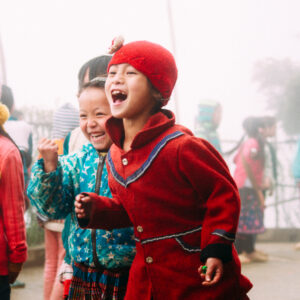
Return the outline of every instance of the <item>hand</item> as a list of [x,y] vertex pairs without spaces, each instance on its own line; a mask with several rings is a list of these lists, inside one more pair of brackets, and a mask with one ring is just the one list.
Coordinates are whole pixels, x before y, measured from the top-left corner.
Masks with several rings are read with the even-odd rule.
[[57,144],[53,141],[45,138],[43,138],[39,141],[38,146],[38,150],[44,160],[44,170],[46,173],[54,171],[57,167],[58,157],[58,148]]
[[19,272],[9,272],[8,277],[10,285],[11,284],[13,284],[16,280],[19,274]]
[[207,259],[206,264],[207,268],[206,273],[202,273],[202,264],[198,269],[198,273],[199,271],[200,276],[203,280],[202,285],[207,286],[211,286],[216,284],[221,278],[223,274],[223,264],[221,260],[217,258],[216,258],[211,257]]
[[8,276],[9,282],[10,284],[14,283],[18,276],[22,268],[22,263],[13,263],[9,262],[8,267]]
[[90,215],[90,211],[92,206],[92,200],[90,197],[83,193],[80,194],[75,197],[75,212],[78,218],[81,219],[89,219]]
[[262,190],[258,190],[257,193],[262,210],[263,209],[265,209],[265,198],[263,194]]

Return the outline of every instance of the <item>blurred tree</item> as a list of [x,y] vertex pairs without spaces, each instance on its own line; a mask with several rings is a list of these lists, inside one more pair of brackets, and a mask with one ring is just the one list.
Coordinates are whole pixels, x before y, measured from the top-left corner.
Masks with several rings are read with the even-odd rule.
[[265,94],[268,108],[273,110],[277,117],[282,123],[283,128],[288,135],[300,134],[300,67],[288,59],[280,60],[270,58],[262,61],[258,61],[255,65],[253,78],[258,84],[259,91]]

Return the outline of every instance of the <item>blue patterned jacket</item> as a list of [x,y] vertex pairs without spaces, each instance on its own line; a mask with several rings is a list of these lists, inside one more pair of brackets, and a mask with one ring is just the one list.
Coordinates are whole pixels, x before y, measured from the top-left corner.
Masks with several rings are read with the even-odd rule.
[[46,174],[43,169],[43,159],[38,160],[32,167],[30,182],[27,191],[27,193],[32,205],[36,208],[39,213],[53,219],[66,219],[69,224],[69,234],[63,234],[63,240],[66,251],[72,260],[90,266],[101,266],[108,269],[130,266],[135,255],[135,244],[132,228],[117,229],[109,231],[99,229],[93,230],[80,228],[77,222],[74,209],[74,204],[75,196],[81,192],[97,192],[97,185],[99,190],[98,194],[104,196],[111,197],[111,193],[108,185],[105,157],[99,154],[91,144],[85,144],[81,151],[71,155],[59,156],[58,166],[56,170]]

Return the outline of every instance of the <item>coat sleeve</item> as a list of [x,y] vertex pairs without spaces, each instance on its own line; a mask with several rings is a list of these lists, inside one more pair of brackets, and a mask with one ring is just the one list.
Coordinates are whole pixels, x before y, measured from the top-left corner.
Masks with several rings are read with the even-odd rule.
[[2,215],[4,228],[8,246],[8,260],[12,263],[21,263],[25,262],[27,255],[26,232],[24,217],[25,202],[24,199],[24,182],[22,161],[17,149],[15,149],[7,154],[1,163],[1,196],[1,206],[0,210]]
[[180,171],[196,192],[197,198],[200,205],[204,206],[205,213],[203,219],[201,239],[201,260],[205,262],[208,257],[215,257],[219,258],[224,262],[232,260],[232,244],[234,241],[238,223],[240,208],[240,199],[236,185],[225,162],[213,146],[204,140],[194,137],[190,137],[180,144],[178,154],[178,162]]
[[91,197],[90,219],[78,219],[79,226],[83,228],[97,228],[101,229],[110,230],[118,228],[123,228],[133,226],[125,210],[120,202],[115,198],[110,198],[98,195],[94,193],[81,193]]
[[51,219],[64,219],[69,213],[73,211],[75,195],[80,191],[75,190],[77,186],[79,189],[79,182],[77,169],[78,169],[76,157],[74,156],[60,156],[59,159],[57,168],[54,172],[44,173],[43,159],[38,160],[33,166],[31,172],[31,178],[27,190],[27,194],[32,204],[40,214],[44,215]]

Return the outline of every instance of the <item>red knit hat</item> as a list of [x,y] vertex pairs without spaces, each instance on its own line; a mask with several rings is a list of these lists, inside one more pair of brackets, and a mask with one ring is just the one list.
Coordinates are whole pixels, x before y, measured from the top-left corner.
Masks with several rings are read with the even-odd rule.
[[118,38],[113,41],[110,49],[110,53],[116,51],[111,60],[108,66],[109,71],[110,66],[118,64],[127,63],[131,65],[146,76],[152,84],[161,94],[163,98],[163,105],[166,105],[170,97],[177,79],[177,69],[174,57],[167,49],[157,44],[146,41],[139,41],[133,42],[123,45],[123,39]]

